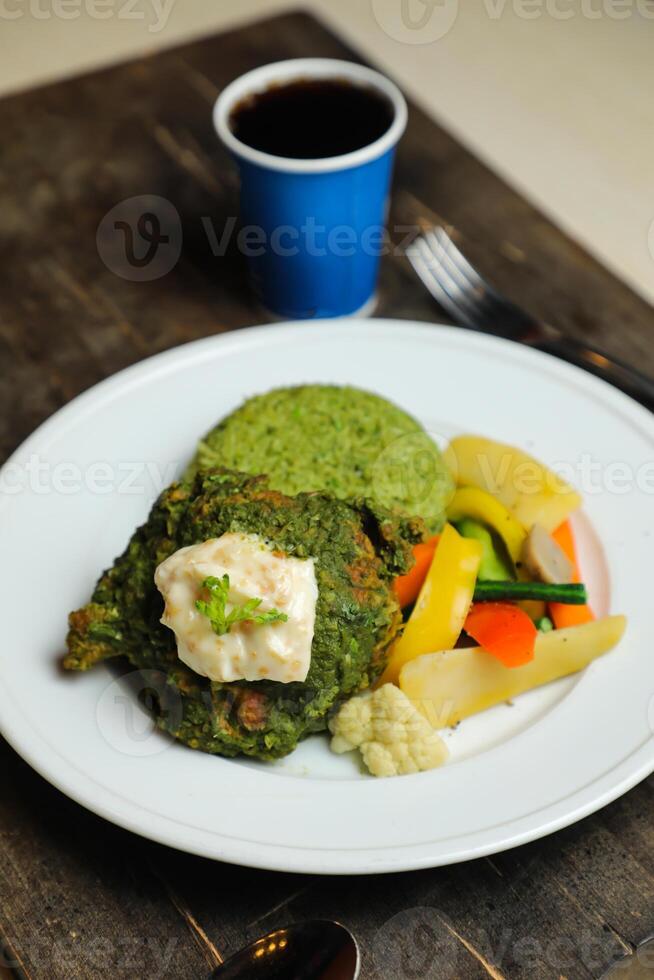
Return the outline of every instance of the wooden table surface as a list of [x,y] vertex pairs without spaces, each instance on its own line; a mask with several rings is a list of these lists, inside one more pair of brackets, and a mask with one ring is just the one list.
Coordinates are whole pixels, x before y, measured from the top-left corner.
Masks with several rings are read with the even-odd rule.
[[[120,830],[74,804],[40,778],[4,742],[0,742],[0,942],[6,947],[0,962],[12,974],[37,978],[201,978],[248,939],[290,921],[316,917],[338,918],[354,930],[364,950],[363,978],[591,978],[654,932],[654,785],[650,779],[582,823],[534,844],[464,865],[381,878],[295,876],[231,867],[178,853]],[[210,107],[221,87],[246,69],[280,58],[310,55],[357,57],[305,14],[292,14],[119,67],[0,102],[0,231],[2,250],[0,302],[0,455],[4,458],[38,424],[82,390],[129,364],[170,346],[263,320],[248,292],[241,260],[231,249],[222,259],[213,257],[200,217],[212,216],[215,227],[236,210],[236,176],[212,133]],[[475,258],[516,301],[580,338],[586,338],[654,373],[654,315],[651,308],[605,271],[421,112],[413,108],[397,166],[394,221],[403,224],[436,210],[471,237]],[[98,256],[95,233],[104,214],[124,199],[148,193],[168,198],[182,215],[184,238],[181,260],[169,274],[150,282],[134,282],[115,275]],[[429,320],[445,319],[416,283],[403,258],[384,259],[379,315]]]

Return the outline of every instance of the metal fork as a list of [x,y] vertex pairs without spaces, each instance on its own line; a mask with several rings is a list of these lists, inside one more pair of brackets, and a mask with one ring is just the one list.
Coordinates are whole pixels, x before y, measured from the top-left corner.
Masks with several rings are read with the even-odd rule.
[[554,355],[586,370],[608,381],[654,412],[654,380],[610,355],[563,334],[560,330],[532,317],[490,286],[464,256],[453,240],[453,232],[443,226],[426,227],[407,248],[406,254],[415,271],[430,293],[458,324],[482,332],[504,337]]

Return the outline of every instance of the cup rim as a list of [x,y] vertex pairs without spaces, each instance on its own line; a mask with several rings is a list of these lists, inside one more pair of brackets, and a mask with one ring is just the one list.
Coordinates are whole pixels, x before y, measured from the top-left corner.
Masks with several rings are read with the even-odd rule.
[[[399,88],[383,74],[360,64],[344,60],[325,58],[297,58],[263,65],[240,76],[229,84],[217,98],[213,111],[213,123],[218,136],[226,147],[236,156],[267,169],[291,173],[318,174],[358,167],[380,157],[397,144],[407,125],[408,111],[406,102]],[[394,108],[394,118],[388,130],[374,142],[349,153],[336,156],[313,159],[283,157],[252,148],[237,138],[229,128],[229,118],[232,108],[243,97],[263,90],[273,82],[304,78],[345,78],[357,84],[368,84],[387,97]]]

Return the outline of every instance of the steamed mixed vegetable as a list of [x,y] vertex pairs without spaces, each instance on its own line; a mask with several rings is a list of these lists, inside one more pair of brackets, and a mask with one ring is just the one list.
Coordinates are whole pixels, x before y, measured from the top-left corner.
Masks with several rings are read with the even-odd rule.
[[[412,599],[420,576],[425,576],[402,635],[394,644],[388,667],[381,682],[394,681],[413,699],[449,705],[446,724],[535,687],[578,670],[617,643],[625,627],[622,616],[595,621],[581,579],[570,516],[581,504],[581,496],[560,477],[518,449],[475,436],[464,436],[453,439],[444,456],[458,485],[447,510],[448,522],[438,540],[420,548],[435,548],[431,565],[425,569],[424,553],[410,574],[411,590],[399,579],[396,594]],[[479,647],[454,649],[461,640],[474,641]]]
[[[362,698],[361,712],[374,712],[376,694],[394,684],[437,730],[535,688],[580,670],[619,643],[627,624],[623,615],[596,619],[590,607],[577,556],[570,515],[582,505],[580,495],[556,474],[518,449],[477,436],[463,436],[453,439],[444,455],[457,487],[447,509],[447,523],[440,534],[414,547],[415,565],[395,582],[395,593],[406,614],[405,628],[391,648],[388,664],[373,693]],[[341,752],[344,744],[337,716],[331,727]]]

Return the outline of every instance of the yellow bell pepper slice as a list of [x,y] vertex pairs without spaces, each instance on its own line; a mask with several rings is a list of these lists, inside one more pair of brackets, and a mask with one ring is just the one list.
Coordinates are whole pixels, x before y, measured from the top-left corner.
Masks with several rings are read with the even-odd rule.
[[580,495],[563,479],[529,455],[514,447],[473,435],[465,435],[453,439],[444,453],[444,460],[459,486],[473,486],[488,492],[507,508],[528,532],[535,523],[541,524],[550,533],[568,518],[582,503]]
[[454,522],[469,517],[490,527],[501,537],[514,564],[518,562],[527,534],[524,528],[505,506],[488,492],[477,487],[461,487],[455,492],[447,510],[448,520]]
[[458,639],[471,604],[482,554],[481,542],[463,537],[448,523],[442,532],[430,568],[411,615],[400,638],[391,647],[389,662],[377,686],[390,682],[397,683],[401,668],[411,660],[423,654],[452,647]]

